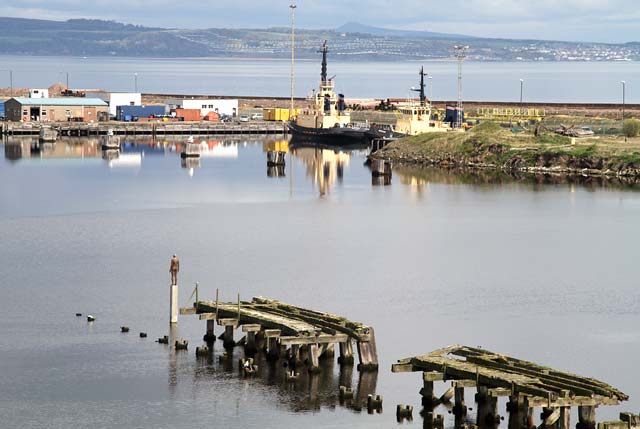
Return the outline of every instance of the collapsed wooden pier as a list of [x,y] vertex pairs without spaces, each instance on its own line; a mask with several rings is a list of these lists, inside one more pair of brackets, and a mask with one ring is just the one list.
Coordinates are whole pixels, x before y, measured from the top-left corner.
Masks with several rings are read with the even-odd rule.
[[[214,325],[225,327],[219,338],[228,349],[242,343],[246,355],[250,356],[260,351],[264,351],[268,359],[277,360],[286,356],[301,364],[306,363],[310,372],[319,372],[320,359],[334,357],[336,343],[339,348],[338,362],[342,365],[349,365],[354,363],[353,343],[356,343],[359,360],[358,371],[378,370],[378,360],[374,329],[361,323],[351,321],[343,317],[302,308],[274,300],[259,297],[255,297],[249,302],[239,300],[233,303],[214,301],[196,301],[191,308],[180,309],[180,314],[198,314],[200,319],[207,322],[204,341],[215,342]],[[245,336],[238,344],[233,337],[235,329],[241,329]]]
[[[570,429],[570,408],[577,405],[579,420],[577,429],[594,429],[596,425],[595,408],[602,405],[617,405],[622,401],[627,401],[629,396],[601,381],[568,373],[481,349],[463,346],[450,346],[424,355],[402,359],[392,366],[392,372],[423,372],[422,402],[425,407],[425,418],[434,419],[432,411],[438,404],[455,399],[453,411],[456,417],[456,424],[460,425],[467,412],[464,395],[464,388],[476,387],[477,425],[481,427],[496,427],[501,419],[497,407],[499,397],[508,397],[509,429],[536,428],[533,424],[533,412],[535,407],[542,407],[542,428]],[[622,412],[620,421],[600,423],[599,429],[617,429],[638,427],[639,421],[638,416]],[[452,380],[452,386],[438,399],[434,394],[434,381],[445,381]]]

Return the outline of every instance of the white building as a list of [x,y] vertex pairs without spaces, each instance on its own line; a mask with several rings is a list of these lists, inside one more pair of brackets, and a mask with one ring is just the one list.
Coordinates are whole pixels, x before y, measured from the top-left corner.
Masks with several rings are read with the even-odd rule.
[[29,98],[49,98],[49,90],[47,89],[30,89],[29,92]]
[[101,92],[95,91],[97,92],[86,92],[85,97],[99,98],[108,103],[109,105],[109,116],[116,116],[118,106],[141,106],[141,93],[131,93]]
[[[224,114],[232,116],[238,116],[238,99],[183,99],[179,107],[186,109],[200,109],[201,113],[201,116],[206,116],[209,112],[213,111],[219,114]],[[168,100],[168,104],[172,105],[171,101],[175,104],[176,100]]]

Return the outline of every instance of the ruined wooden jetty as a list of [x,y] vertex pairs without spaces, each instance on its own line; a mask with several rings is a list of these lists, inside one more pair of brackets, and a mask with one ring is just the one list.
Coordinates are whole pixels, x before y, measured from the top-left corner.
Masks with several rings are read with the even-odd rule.
[[[467,411],[464,396],[464,388],[476,387],[477,421],[478,427],[496,427],[500,419],[497,407],[498,397],[508,397],[509,429],[533,428],[533,412],[535,407],[542,407],[542,428],[570,429],[570,408],[577,405],[579,421],[577,429],[594,429],[596,425],[595,409],[602,405],[617,405],[622,401],[627,401],[629,396],[601,381],[557,370],[482,349],[456,345],[437,350],[429,354],[402,359],[392,366],[392,372],[423,372],[422,402],[426,409],[432,409],[440,403],[455,398],[453,411],[458,421]],[[637,428],[638,417],[628,413],[621,413],[621,422],[605,422],[600,424],[600,429]],[[434,394],[434,381],[449,381],[453,382],[451,388],[439,399]]]
[[356,343],[359,360],[358,371],[378,370],[378,360],[374,329],[361,323],[351,321],[343,317],[307,309],[277,301],[255,296],[250,302],[238,300],[234,303],[214,301],[196,301],[191,308],[182,308],[180,314],[198,314],[200,319],[207,321],[205,341],[215,341],[214,324],[225,327],[221,337],[225,347],[233,347],[236,343],[233,336],[235,330],[240,328],[246,337],[241,341],[244,346],[245,354],[250,356],[260,350],[264,351],[269,359],[276,360],[287,356],[297,362],[307,361],[311,372],[319,371],[319,360],[334,356],[336,343],[339,348],[338,362],[344,366],[354,363],[353,342]]

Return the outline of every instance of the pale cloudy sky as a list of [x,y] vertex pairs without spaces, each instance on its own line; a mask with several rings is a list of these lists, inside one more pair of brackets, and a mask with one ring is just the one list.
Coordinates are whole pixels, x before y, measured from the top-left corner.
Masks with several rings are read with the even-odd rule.
[[[619,42],[640,40],[640,0],[409,0],[295,0],[297,4],[296,21],[302,28],[335,28],[349,21],[357,21],[364,24],[394,28],[439,31],[490,37],[524,38]],[[293,0],[242,0],[238,1],[198,0],[1,0],[0,5],[0,16],[48,19],[63,19],[83,17],[108,19],[151,26],[190,28],[225,27],[259,27],[288,26],[290,18],[289,5]]]

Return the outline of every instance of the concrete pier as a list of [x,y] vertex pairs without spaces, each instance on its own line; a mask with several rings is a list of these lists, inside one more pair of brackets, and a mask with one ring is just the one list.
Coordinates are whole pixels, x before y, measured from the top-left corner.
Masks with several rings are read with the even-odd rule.
[[178,320],[179,305],[178,304],[178,285],[171,285],[170,288],[170,324],[177,324]]

